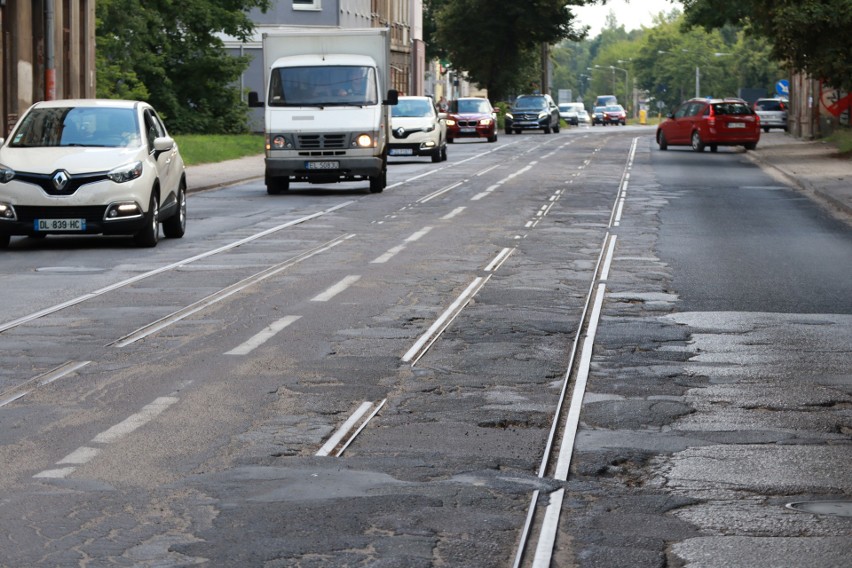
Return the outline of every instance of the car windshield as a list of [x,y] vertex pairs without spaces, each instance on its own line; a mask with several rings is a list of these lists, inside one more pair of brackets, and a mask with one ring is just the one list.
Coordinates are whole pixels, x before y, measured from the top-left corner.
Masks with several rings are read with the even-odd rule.
[[428,117],[433,115],[433,107],[431,102],[426,99],[400,99],[397,105],[391,107],[392,117]]
[[142,144],[135,111],[131,108],[87,107],[45,107],[32,109],[24,118],[15,132],[9,145],[13,147],[60,147],[75,146],[98,147],[120,147],[137,146]]
[[594,112],[597,113],[603,113],[605,108],[606,107],[595,107]]
[[491,111],[490,104],[484,100],[471,99],[467,100],[463,100],[453,101],[451,104],[451,111],[462,114],[466,113],[469,114],[489,114]]
[[514,104],[514,108],[518,110],[540,110],[545,109],[547,105],[545,99],[541,97],[519,97]]
[[715,115],[749,115],[753,113],[746,104],[739,102],[726,102],[724,103],[717,103],[713,105]]
[[273,69],[271,74],[268,101],[269,106],[331,106],[354,105],[361,106],[378,104],[378,92],[374,68],[369,67],[355,66],[308,66],[304,67],[282,67]]

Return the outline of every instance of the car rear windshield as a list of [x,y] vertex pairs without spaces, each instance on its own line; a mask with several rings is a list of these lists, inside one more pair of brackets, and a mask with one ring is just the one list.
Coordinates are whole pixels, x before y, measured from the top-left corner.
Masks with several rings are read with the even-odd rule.
[[748,115],[753,114],[750,108],[745,103],[737,102],[723,102],[713,104],[714,113],[717,115]]
[[9,145],[13,147],[49,147],[72,146],[97,147],[116,147],[139,146],[141,139],[134,109],[129,108],[79,107],[52,107],[48,108],[34,108],[23,118]]
[[773,100],[767,100],[765,101],[757,101],[755,105],[755,110],[768,111],[784,111],[784,106],[781,101]]

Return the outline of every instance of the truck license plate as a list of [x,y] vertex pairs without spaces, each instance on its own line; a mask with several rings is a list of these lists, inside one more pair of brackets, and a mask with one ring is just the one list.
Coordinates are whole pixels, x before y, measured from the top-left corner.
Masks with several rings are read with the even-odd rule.
[[389,155],[400,156],[409,156],[413,155],[413,149],[397,148],[389,150]]
[[34,230],[37,231],[86,231],[86,219],[34,219]]
[[339,161],[310,161],[312,162],[306,162],[305,168],[309,170],[328,170],[339,169]]

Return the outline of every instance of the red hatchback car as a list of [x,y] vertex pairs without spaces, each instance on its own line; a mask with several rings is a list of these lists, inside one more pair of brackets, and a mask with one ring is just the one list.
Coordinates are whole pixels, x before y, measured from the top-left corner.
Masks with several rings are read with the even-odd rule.
[[474,138],[485,138],[490,142],[497,142],[497,129],[496,113],[489,101],[485,98],[469,97],[450,101],[449,111],[447,119],[447,142],[452,143],[454,139],[467,137]]
[[709,99],[695,98],[684,102],[674,113],[669,115],[657,128],[656,140],[661,150],[666,150],[669,145],[691,145],[694,151],[701,152],[708,146],[715,153],[720,145],[742,145],[747,150],[754,150],[760,138],[760,119],[743,99]]

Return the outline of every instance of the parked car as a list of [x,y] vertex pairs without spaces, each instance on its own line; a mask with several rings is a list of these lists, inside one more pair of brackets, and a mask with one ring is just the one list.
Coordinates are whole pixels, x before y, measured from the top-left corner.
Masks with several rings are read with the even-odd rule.
[[591,126],[591,118],[588,112],[584,109],[578,111],[578,124],[580,125]]
[[604,111],[605,107],[601,106],[597,106],[593,108],[592,121],[592,125],[604,124]]
[[447,141],[452,144],[455,139],[468,137],[473,138],[484,138],[491,142],[497,142],[497,128],[496,111],[486,98],[468,97],[450,101],[447,122]]
[[761,120],[744,100],[738,99],[709,99],[695,98],[682,103],[678,109],[661,122],[656,131],[656,140],[661,150],[665,150],[671,145],[691,145],[695,151],[702,152],[707,145],[714,153],[720,145],[742,145],[748,150],[755,149],[760,138]]
[[447,159],[447,127],[445,115],[439,115],[432,98],[423,96],[400,96],[397,105],[391,107],[392,118],[391,138],[389,142],[389,156],[430,156],[433,162],[439,162]]
[[558,133],[560,129],[560,119],[558,107],[549,95],[522,95],[517,97],[510,110],[505,114],[505,133],[509,135],[513,132],[518,134],[523,130],[542,129],[546,135],[552,131]]
[[771,128],[780,128],[787,131],[787,123],[788,103],[787,99],[779,98],[761,98],[754,102],[753,109],[760,118],[761,125],[764,131],[768,133]]
[[582,103],[575,102],[573,103],[562,103],[558,105],[560,116],[566,123],[566,124],[575,126],[579,124],[579,111],[584,110],[584,107]]
[[626,112],[621,105],[610,105],[603,108],[603,124],[606,125],[611,124],[622,125],[626,125]]
[[112,235],[132,235],[139,246],[152,247],[158,243],[160,223],[165,237],[180,238],[185,234],[187,212],[185,167],[176,143],[153,108],[146,102],[90,99],[37,102],[25,112],[7,140],[0,139],[0,248],[7,247],[13,234],[29,236],[97,234]]

